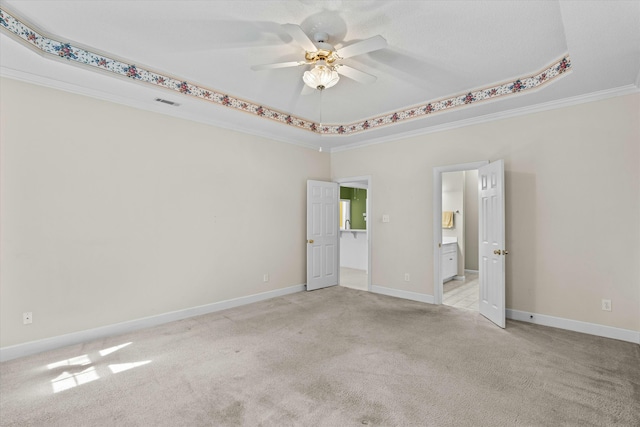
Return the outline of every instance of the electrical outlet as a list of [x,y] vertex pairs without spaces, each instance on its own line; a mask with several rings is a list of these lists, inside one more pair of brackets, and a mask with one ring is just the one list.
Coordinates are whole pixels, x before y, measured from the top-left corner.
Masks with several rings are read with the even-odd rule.
[[267,273],[266,272],[263,276],[263,282],[265,282],[265,283],[269,281],[269,274]]
[[23,323],[24,325],[31,324],[33,320],[33,317],[32,312],[24,312],[23,315]]
[[604,311],[612,311],[611,299],[602,299],[601,305],[601,309]]
[[410,275],[409,273],[405,273],[404,276],[404,281],[409,282],[410,280]]
[[390,218],[388,214],[383,214],[382,217],[382,222],[384,223],[388,223],[390,222]]

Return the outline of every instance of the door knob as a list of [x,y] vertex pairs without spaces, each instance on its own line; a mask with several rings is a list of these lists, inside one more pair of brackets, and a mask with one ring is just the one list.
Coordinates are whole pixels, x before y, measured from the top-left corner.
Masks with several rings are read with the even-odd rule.
[[501,250],[494,250],[493,253],[497,255],[500,255],[501,254]]
[[312,244],[315,242],[313,241],[315,240],[311,239],[307,241],[309,242],[308,243]]
[[502,255],[507,255],[509,252],[506,250],[502,250]]

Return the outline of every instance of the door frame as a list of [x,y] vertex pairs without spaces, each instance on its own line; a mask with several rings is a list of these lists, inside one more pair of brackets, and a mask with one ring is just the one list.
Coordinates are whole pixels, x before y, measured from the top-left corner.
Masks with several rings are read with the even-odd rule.
[[[372,253],[372,236],[373,224],[371,212],[373,204],[372,203],[372,179],[371,175],[366,175],[364,176],[358,176],[338,178],[332,181],[338,183],[339,187],[343,184],[360,181],[367,181],[367,187],[367,230],[366,234],[367,238],[367,290],[372,291],[372,265],[371,261]],[[338,285],[340,282],[340,268],[338,268]],[[340,260],[340,245],[338,245],[338,260]],[[338,233],[340,233],[339,224],[338,225]],[[338,262],[338,263],[340,267],[340,262]]]
[[441,253],[440,248],[442,240],[442,173],[475,170],[490,163],[488,160],[475,162],[437,167],[433,167],[433,250],[434,304],[441,305],[443,297],[443,282],[441,274]]

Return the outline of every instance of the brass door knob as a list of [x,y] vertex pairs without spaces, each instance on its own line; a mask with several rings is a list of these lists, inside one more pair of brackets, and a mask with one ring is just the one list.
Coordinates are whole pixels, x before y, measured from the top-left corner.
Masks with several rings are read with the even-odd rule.
[[310,244],[313,244],[315,242],[313,241],[315,240],[312,239],[308,240],[309,245]]
[[502,250],[502,255],[507,255],[509,252],[506,250]]
[[500,255],[501,254],[501,250],[494,250],[493,253],[497,255]]

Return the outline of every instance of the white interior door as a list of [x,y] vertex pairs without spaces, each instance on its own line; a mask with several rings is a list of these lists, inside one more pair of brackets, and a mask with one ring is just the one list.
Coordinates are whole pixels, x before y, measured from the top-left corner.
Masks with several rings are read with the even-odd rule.
[[479,309],[480,313],[499,326],[505,328],[505,256],[507,252],[505,248],[504,182],[504,163],[502,159],[478,168],[479,196],[479,269],[480,294]]
[[338,216],[339,188],[338,183],[308,180],[307,185],[307,282],[306,286],[308,291],[338,284],[338,271],[339,267],[338,260],[338,236]]

